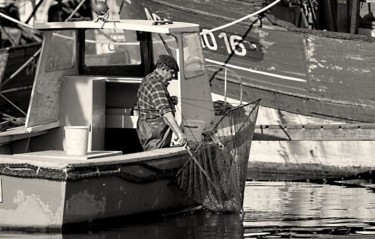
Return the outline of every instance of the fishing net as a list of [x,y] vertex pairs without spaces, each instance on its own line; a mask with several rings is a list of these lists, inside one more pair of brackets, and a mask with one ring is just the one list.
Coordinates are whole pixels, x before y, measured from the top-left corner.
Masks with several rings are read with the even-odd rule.
[[175,182],[179,188],[198,203],[213,212],[223,213],[226,212],[239,212],[242,210],[247,167],[250,149],[256,121],[257,117],[259,100],[254,102],[228,110],[218,122],[212,131],[208,132],[203,141],[192,149],[188,145],[187,149],[191,156],[187,162],[177,174]]

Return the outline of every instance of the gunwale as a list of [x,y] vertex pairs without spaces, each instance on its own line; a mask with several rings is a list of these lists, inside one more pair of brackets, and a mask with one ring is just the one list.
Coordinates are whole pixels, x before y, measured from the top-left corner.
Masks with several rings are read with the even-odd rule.
[[168,34],[186,32],[195,32],[199,30],[199,25],[190,23],[180,22],[174,22],[166,24],[158,24],[154,21],[142,20],[118,20],[114,21],[90,21],[68,22],[60,22],[38,23],[34,23],[34,29],[43,31],[48,30],[53,30],[80,29],[121,29],[139,31],[144,31],[163,34],[161,33]]

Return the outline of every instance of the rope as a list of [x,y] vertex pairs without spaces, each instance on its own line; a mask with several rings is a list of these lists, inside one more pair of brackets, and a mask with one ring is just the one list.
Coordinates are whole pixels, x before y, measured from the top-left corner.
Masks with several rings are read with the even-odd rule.
[[173,55],[168,45],[165,41],[161,35],[162,34],[158,34],[160,39],[161,39],[162,42],[164,46],[167,51],[169,56],[173,57]]
[[[116,30],[116,25],[114,20],[113,25],[113,34],[111,34],[109,43],[108,44],[108,49],[109,51],[113,51],[117,48],[118,36]],[[113,43],[113,48],[111,47],[111,43]]]
[[33,28],[31,25],[27,24],[26,24],[11,17],[7,16],[7,15],[0,12],[0,17],[2,17],[8,19],[8,20],[13,22],[19,25],[26,27],[30,29],[34,29]]
[[247,19],[255,16],[260,14],[264,12],[275,5],[281,1],[282,0],[277,0],[267,6],[255,12],[241,18],[226,24],[209,30],[203,30],[201,33],[201,35],[216,31],[223,29],[236,24]]
[[0,97],[2,98],[14,107],[24,115],[26,116],[27,114],[20,108],[10,100],[1,93],[3,92],[0,92]]
[[[122,179],[133,183],[142,184],[153,182],[157,180],[164,179],[173,178],[180,167],[165,169],[160,169],[142,162],[138,163],[119,165],[87,167],[83,167],[79,168],[69,167],[61,169],[54,169],[31,165],[27,163],[19,164],[0,164],[0,175],[5,175],[20,178],[32,178],[45,179],[59,181],[78,181],[93,178],[103,177],[116,176]],[[142,176],[134,175],[123,170],[122,167],[133,166],[136,165],[145,168],[150,171],[154,172],[154,174],[147,176]]]
[[[44,0],[40,0],[33,9],[33,10],[25,22],[27,25],[31,19],[35,16],[35,14],[39,8],[42,4]],[[19,9],[26,6],[27,2],[25,2],[22,7],[19,6]]]
[[65,21],[67,22],[68,21],[74,16],[84,3],[85,1],[86,0],[82,0],[74,10]]

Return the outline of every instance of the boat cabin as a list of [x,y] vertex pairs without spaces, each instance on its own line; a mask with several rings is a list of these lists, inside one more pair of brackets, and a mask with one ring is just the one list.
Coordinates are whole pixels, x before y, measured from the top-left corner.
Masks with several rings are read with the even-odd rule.
[[85,126],[89,127],[88,151],[119,151],[129,153],[142,151],[136,132],[137,112],[135,108],[137,101],[137,90],[144,77],[154,70],[155,63],[160,54],[172,54],[176,59],[180,68],[177,77],[169,86],[169,93],[179,98],[175,118],[183,126],[185,121],[191,119],[204,121],[206,131],[214,126],[214,113],[210,88],[202,52],[198,25],[178,22],[159,22],[140,20],[100,21],[86,21],[39,23],[34,26],[43,33],[44,38],[25,124],[26,125],[0,133],[0,154],[12,154],[51,150],[65,150],[65,141],[64,126]]

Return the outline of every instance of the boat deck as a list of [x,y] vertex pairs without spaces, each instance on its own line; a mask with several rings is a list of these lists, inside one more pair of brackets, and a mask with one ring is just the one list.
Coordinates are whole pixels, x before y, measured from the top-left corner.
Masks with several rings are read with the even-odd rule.
[[87,167],[97,166],[116,165],[138,162],[143,162],[153,160],[155,159],[168,158],[184,154],[186,151],[184,147],[173,147],[143,152],[122,155],[121,151],[94,151],[90,152],[85,156],[67,156],[63,150],[55,150],[35,152],[11,155],[3,155],[0,159],[0,164],[27,164],[39,167],[54,169],[61,169]]

